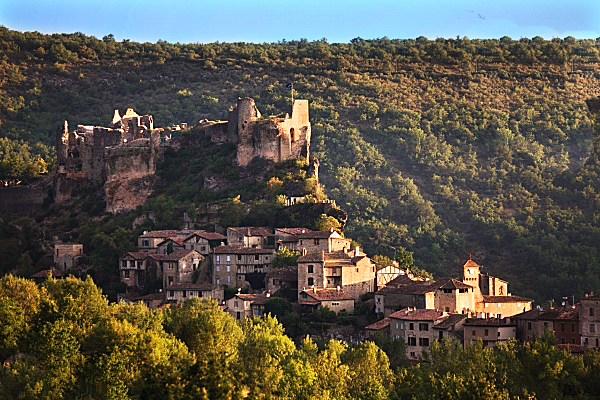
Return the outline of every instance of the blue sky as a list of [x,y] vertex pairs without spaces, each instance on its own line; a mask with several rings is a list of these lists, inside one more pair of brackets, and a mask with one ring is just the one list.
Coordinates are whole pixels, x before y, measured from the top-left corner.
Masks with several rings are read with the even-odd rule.
[[305,38],[312,40],[327,38],[329,42],[347,42],[356,37],[371,39],[386,36],[390,38],[413,38],[424,36],[428,38],[466,36],[470,38],[499,38],[505,35],[514,38],[541,36],[547,39],[570,36],[595,39],[600,37],[600,0],[545,1],[537,0],[480,1],[466,0],[443,1],[423,0],[392,1],[388,0],[354,1],[324,0],[287,1],[257,0],[250,1],[178,0],[163,1],[153,0],[113,0],[97,1],[75,0],[0,0],[0,25],[19,31],[38,31],[44,33],[64,33],[81,32],[101,38],[111,32],[117,40],[127,39],[143,42],[155,42],[159,40],[184,43],[235,42],[272,42]]

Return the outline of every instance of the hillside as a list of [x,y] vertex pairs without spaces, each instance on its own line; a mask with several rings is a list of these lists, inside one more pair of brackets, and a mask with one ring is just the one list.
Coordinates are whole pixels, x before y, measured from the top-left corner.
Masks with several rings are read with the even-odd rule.
[[[263,114],[278,114],[291,108],[291,94],[284,86],[292,81],[294,98],[309,99],[313,134],[312,151],[321,161],[320,176],[328,196],[349,213],[345,234],[360,243],[370,255],[392,255],[401,245],[414,253],[415,263],[438,277],[455,276],[470,252],[486,272],[511,282],[511,291],[543,301],[600,289],[600,261],[596,246],[600,237],[598,212],[600,184],[594,162],[592,121],[584,101],[600,94],[598,79],[598,44],[592,40],[559,39],[481,40],[464,38],[450,39],[365,40],[358,38],[345,45],[303,40],[268,44],[224,43],[188,44],[116,42],[109,35],[101,40],[80,34],[53,36],[4,30],[0,30],[0,47],[3,51],[3,74],[0,97],[1,135],[9,139],[2,146],[5,155],[22,139],[32,147],[23,151],[34,161],[39,154],[51,167],[54,130],[66,119],[78,123],[103,125],[115,109],[134,107],[138,112],[152,114],[157,124],[165,127],[182,122],[194,124],[201,119],[224,119],[238,97],[252,96]],[[263,196],[248,187],[227,187],[219,194],[195,187],[186,177],[174,184],[179,170],[168,161],[159,174],[165,184],[146,209],[169,210],[174,200],[179,206],[173,216],[201,202],[224,200],[234,208],[237,195],[256,202]],[[208,149],[196,153],[199,163],[221,176],[243,178],[224,153]],[[130,229],[132,216],[102,217],[106,224]],[[84,233],[88,226],[74,217],[62,217]],[[17,171],[2,170],[4,179],[26,174],[23,167]],[[201,158],[211,153],[213,162]]]

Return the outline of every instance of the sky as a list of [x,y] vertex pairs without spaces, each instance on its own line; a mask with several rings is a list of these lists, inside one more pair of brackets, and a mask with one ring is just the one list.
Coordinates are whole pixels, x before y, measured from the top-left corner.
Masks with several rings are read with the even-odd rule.
[[77,0],[0,0],[0,25],[19,31],[37,31],[43,33],[68,33],[79,32],[99,38],[112,33],[117,41],[127,39],[139,42],[154,42],[161,40],[176,43],[245,42],[263,43],[305,38],[310,41],[325,38],[331,43],[348,43],[352,38],[374,39],[386,36],[391,39],[403,39],[424,36],[430,39],[441,37],[497,38],[508,36],[513,39],[540,36],[546,39],[571,36],[580,39],[595,39],[600,37],[600,0],[501,0],[491,1],[455,0],[451,1],[417,0],[318,0],[290,1],[256,0],[250,1],[224,0],[109,0],[99,1]]

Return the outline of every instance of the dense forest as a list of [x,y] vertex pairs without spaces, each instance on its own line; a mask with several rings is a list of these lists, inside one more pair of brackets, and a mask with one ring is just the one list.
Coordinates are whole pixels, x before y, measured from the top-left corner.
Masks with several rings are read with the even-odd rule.
[[[325,194],[349,214],[345,234],[360,243],[370,255],[392,256],[403,247],[414,253],[415,264],[439,277],[457,276],[469,252],[486,272],[509,281],[511,291],[541,302],[600,289],[600,217],[595,208],[600,200],[600,184],[593,143],[593,123],[584,101],[600,94],[598,58],[600,40],[504,38],[483,40],[460,37],[449,39],[354,39],[348,43],[299,40],[260,44],[244,43],[191,44],[116,42],[111,34],[99,39],[81,34],[46,35],[0,28],[1,70],[0,94],[1,180],[28,180],[53,168],[54,131],[65,119],[74,124],[107,125],[115,108],[134,107],[140,113],[152,114],[158,126],[167,127],[184,121],[192,125],[200,119],[224,119],[238,96],[254,97],[262,114],[278,114],[291,109],[291,97],[309,99],[313,131],[312,152],[320,159]],[[130,216],[102,216],[102,225],[79,211],[69,210],[63,221],[44,225],[44,218],[36,218],[35,227],[43,226],[45,234],[67,228],[92,248],[124,251],[123,239],[134,240]],[[221,197],[187,183],[191,197],[174,196],[167,186],[146,207],[165,213],[189,210]],[[230,189],[220,199],[243,215],[243,203],[267,201],[265,191]],[[22,265],[38,264],[38,252],[22,247]],[[230,159],[225,148],[211,162],[215,172]],[[231,179],[243,176],[245,172],[232,165],[222,170]],[[95,243],[83,227],[94,227]],[[284,87],[293,81],[293,94]]]
[[442,398],[447,399],[586,399],[600,396],[597,379],[600,368],[600,353],[590,349],[581,357],[557,350],[551,331],[526,346],[513,341],[492,349],[484,347],[481,341],[465,348],[453,341],[435,342],[416,367],[408,367],[402,340],[378,337],[353,345],[334,340],[327,341],[306,339],[295,345],[274,317],[247,319],[241,325],[211,300],[194,298],[179,307],[151,311],[143,305],[110,304],[90,278],[84,281],[72,277],[61,280],[48,279],[40,285],[28,280],[8,276],[0,279],[0,359],[4,361],[0,371],[0,398],[7,399],[195,399],[356,399],[365,400]]

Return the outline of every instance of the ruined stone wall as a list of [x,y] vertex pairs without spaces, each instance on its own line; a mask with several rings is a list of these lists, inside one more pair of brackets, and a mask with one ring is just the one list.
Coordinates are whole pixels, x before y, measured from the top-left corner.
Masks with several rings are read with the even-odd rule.
[[4,187],[0,187],[0,211],[12,213],[28,213],[41,207],[48,196],[50,187],[46,181],[45,181],[35,185],[23,185]]

